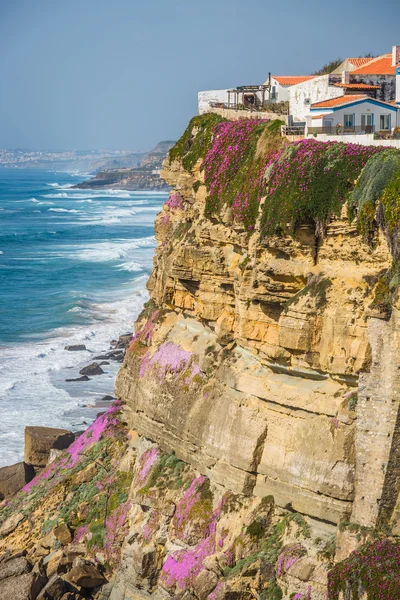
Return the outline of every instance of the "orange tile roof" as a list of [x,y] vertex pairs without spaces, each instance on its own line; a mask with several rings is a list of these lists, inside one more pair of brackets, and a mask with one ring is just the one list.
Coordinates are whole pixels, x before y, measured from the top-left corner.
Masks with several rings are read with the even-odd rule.
[[295,85],[314,78],[316,76],[271,76],[276,80],[282,85]]
[[320,119],[324,117],[325,116],[327,115],[322,114],[320,115],[318,115],[312,116],[312,119]]
[[335,87],[347,88],[360,89],[380,89],[380,86],[370,85],[362,83],[338,83],[333,85],[335,85]]
[[345,95],[338,97],[330,99],[325,100],[311,105],[311,108],[329,108],[344,105],[356,101],[366,98],[366,99],[370,99],[369,97],[363,94],[362,95]]
[[369,75],[395,75],[396,67],[392,65],[392,54],[385,54],[370,60],[368,63],[352,71],[352,75],[362,74]]
[[359,57],[355,58],[347,58],[347,60],[357,68],[358,68],[366,64],[372,60],[371,57]]

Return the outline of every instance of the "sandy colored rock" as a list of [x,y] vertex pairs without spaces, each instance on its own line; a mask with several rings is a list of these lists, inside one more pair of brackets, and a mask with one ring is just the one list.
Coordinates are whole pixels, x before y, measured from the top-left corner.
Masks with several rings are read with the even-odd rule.
[[72,444],[75,439],[74,434],[68,430],[45,427],[29,426],[25,428],[25,438],[24,459],[26,463],[35,467],[45,467],[48,461],[51,449],[55,449],[62,450],[67,448]]
[[72,542],[72,536],[71,531],[67,524],[63,523],[59,524],[61,525],[56,526],[53,530],[54,535],[59,542],[64,546]]
[[32,466],[22,462],[20,462],[13,465],[0,468],[0,494],[4,497],[8,497],[12,496],[22,489],[25,485],[31,481],[35,475],[35,472]]
[[88,588],[94,588],[106,582],[103,576],[95,566],[95,565],[88,561],[78,558],[74,561],[72,569],[68,572],[67,577],[68,581],[78,586]]

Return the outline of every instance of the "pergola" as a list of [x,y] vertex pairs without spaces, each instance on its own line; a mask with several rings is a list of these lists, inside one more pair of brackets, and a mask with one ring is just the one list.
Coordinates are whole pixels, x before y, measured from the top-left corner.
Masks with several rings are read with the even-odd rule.
[[228,107],[232,108],[236,108],[240,105],[257,108],[255,106],[265,106],[266,92],[268,93],[268,101],[270,101],[270,93],[271,89],[270,78],[269,79],[269,83],[265,85],[257,85],[239,86],[233,89],[228,90]]

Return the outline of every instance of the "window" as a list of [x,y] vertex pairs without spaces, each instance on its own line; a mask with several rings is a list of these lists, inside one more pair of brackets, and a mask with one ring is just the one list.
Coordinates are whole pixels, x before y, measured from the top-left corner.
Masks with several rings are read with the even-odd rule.
[[345,129],[354,129],[355,125],[355,115],[354,113],[352,114],[344,114],[344,125]]
[[389,114],[381,114],[380,117],[380,130],[389,130],[391,127],[391,115]]

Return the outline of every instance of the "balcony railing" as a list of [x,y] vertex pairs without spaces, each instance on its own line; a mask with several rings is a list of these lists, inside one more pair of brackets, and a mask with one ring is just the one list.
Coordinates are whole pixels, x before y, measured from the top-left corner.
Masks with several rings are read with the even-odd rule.
[[305,134],[305,125],[295,125],[289,126],[283,125],[281,129],[282,136],[304,136]]
[[350,127],[338,126],[308,127],[308,134],[315,135],[321,134],[334,135],[350,135],[367,134],[371,134],[375,132],[375,127],[371,125],[366,126],[356,126]]

